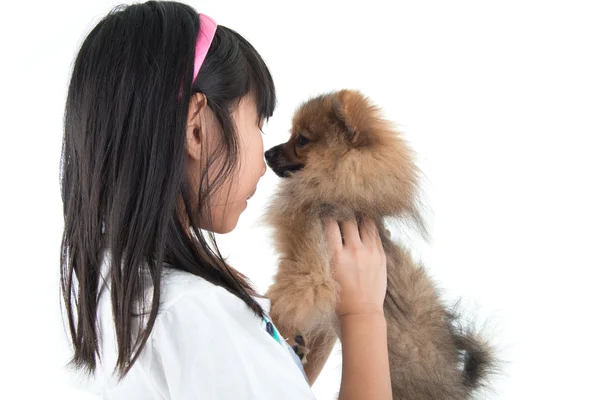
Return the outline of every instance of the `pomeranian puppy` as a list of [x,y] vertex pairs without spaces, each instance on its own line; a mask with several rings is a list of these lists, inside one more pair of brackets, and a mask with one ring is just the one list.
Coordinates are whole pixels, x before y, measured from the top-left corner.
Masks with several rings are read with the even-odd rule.
[[459,328],[454,314],[443,305],[434,285],[422,267],[416,264],[403,246],[393,241],[384,223],[384,218],[401,218],[415,222],[424,231],[418,205],[419,172],[414,162],[412,152],[400,135],[373,104],[358,91],[343,90],[313,98],[301,105],[294,115],[291,136],[287,142],[265,151],[266,164],[282,179],[262,221],[274,228],[274,242],[280,256],[274,281],[266,293],[271,302],[271,315],[277,327],[303,360],[311,358],[307,375],[320,371],[341,331],[335,312],[339,288],[331,274],[330,255],[322,223],[325,216],[341,221],[368,217],[376,222],[387,258],[388,285],[384,306],[388,330],[388,349],[394,399],[411,400],[469,399],[482,384],[494,365],[493,354],[486,341],[472,331]]

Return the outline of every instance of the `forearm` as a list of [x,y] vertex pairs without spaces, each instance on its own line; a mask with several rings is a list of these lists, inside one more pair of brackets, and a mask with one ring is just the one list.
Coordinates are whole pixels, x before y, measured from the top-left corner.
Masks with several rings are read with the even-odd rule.
[[342,368],[342,381],[340,391],[339,400],[367,399],[380,400],[392,399],[392,395],[387,344],[387,328],[385,319],[382,313],[367,313],[365,314],[351,314],[340,317],[342,352],[343,361]]

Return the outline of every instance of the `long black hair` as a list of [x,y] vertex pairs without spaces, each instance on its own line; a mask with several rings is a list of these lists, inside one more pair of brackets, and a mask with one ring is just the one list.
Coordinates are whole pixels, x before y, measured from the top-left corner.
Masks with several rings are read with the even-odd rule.
[[[105,249],[110,249],[108,277],[118,349],[116,369],[123,378],[139,355],[150,334],[158,312],[161,280],[165,266],[189,272],[225,288],[245,302],[257,316],[263,316],[263,310],[251,296],[256,293],[247,278],[227,265],[218,249],[212,232],[199,229],[198,214],[210,215],[207,198],[238,171],[239,145],[232,114],[240,99],[247,94],[254,95],[259,120],[273,115],[276,100],[273,80],[262,58],[244,38],[232,30],[220,25],[197,77],[192,83],[195,43],[200,24],[197,11],[182,3],[149,1],[142,4],[122,5],[113,9],[87,35],[75,59],[66,102],[60,181],[64,216],[64,230],[61,248],[61,292],[68,319],[74,353],[71,364],[90,373],[94,371],[99,353],[97,318],[102,259]],[[200,188],[190,187],[185,169],[187,112],[189,100],[197,92],[202,93],[222,128],[221,147],[203,170]],[[207,179],[208,165],[224,154],[227,160],[213,181]],[[148,315],[147,322],[138,328],[131,320],[135,315]],[[149,313],[143,299],[148,287],[152,299]],[[208,233],[213,247],[208,244],[203,233]],[[182,207],[187,218],[181,218]]]

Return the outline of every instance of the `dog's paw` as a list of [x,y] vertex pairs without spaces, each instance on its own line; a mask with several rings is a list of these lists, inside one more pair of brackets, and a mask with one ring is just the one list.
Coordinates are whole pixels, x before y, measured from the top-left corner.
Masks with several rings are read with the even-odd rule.
[[307,360],[307,356],[309,352],[309,350],[306,346],[304,338],[301,334],[297,333],[292,341],[292,348],[301,361],[302,365],[306,364]]

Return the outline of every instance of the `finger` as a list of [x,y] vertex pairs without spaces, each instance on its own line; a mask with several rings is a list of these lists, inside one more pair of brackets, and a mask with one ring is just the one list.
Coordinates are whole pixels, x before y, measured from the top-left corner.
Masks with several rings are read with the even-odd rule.
[[361,222],[359,229],[362,240],[364,244],[371,246],[376,243],[376,238],[377,230],[375,224],[372,219],[368,218],[364,218]]
[[338,222],[331,218],[327,218],[324,222],[324,226],[325,234],[330,245],[333,250],[342,250],[342,237],[338,223]]
[[341,232],[344,239],[344,243],[347,247],[349,245],[354,246],[362,242],[359,235],[358,225],[356,220],[345,220],[341,222]]
[[376,230],[376,236],[377,246],[380,252],[380,253],[385,254],[385,251],[379,230]]
[[[374,223],[374,228],[375,238],[376,244],[380,252],[384,253],[384,250],[382,238],[382,232],[380,232],[379,228],[376,223],[375,225]],[[390,238],[390,234],[388,229],[383,225],[382,224],[383,233],[384,237],[388,239]]]

